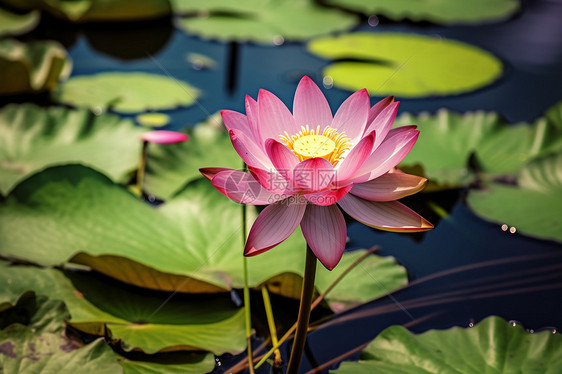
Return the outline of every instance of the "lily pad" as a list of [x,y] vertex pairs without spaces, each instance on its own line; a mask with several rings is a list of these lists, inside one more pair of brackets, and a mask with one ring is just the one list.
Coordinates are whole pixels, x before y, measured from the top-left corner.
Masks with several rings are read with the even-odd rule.
[[470,191],[467,199],[468,203],[475,213],[487,220],[517,228],[517,232],[544,239],[550,239],[562,242],[562,222],[559,215],[562,210],[562,163],[562,151],[534,161],[523,167],[517,175],[517,185],[512,185],[495,182],[486,183],[482,189]]
[[40,19],[40,15],[39,11],[32,11],[26,14],[19,14],[13,13],[3,9],[0,9],[0,36],[13,35],[18,35],[23,34],[34,29],[38,24]]
[[0,303],[12,303],[22,294],[29,291],[57,300],[63,300],[71,315],[70,324],[81,331],[95,335],[108,335],[116,340],[120,340],[125,350],[141,350],[147,353],[176,350],[208,350],[217,354],[241,352],[245,346],[244,320],[243,311],[236,309],[228,298],[213,297],[203,300],[193,300],[177,295],[168,301],[169,293],[150,294],[141,289],[134,289],[80,273],[70,273],[72,282],[59,271],[52,269],[41,269],[20,266],[9,267],[2,263],[0,278],[3,284],[9,283],[11,287],[5,287],[0,290]]
[[[35,332],[39,333],[43,332],[58,333],[64,332],[65,322],[70,319],[70,315],[63,302],[59,300],[54,300],[42,295],[36,296],[34,292],[30,291],[22,294],[14,305],[8,301],[3,301],[0,307],[0,330],[12,324],[17,323],[27,326]],[[10,287],[10,284],[6,284],[5,287]]]
[[284,40],[297,41],[304,40],[321,35],[350,29],[359,22],[357,17],[336,9],[327,8],[317,5],[313,0],[291,0],[281,1],[247,0],[232,1],[228,0],[209,0],[205,1],[191,0],[172,0],[174,11],[178,13],[191,13],[193,16],[177,19],[177,25],[189,33],[198,35],[209,39],[247,41],[270,44],[282,44]]
[[362,351],[360,362],[343,362],[338,370],[329,371],[335,374],[348,374],[378,373],[382,374],[413,373],[425,373],[429,374],[446,373],[478,374],[485,373],[556,373],[562,368],[562,337],[549,331],[531,334],[525,331],[520,325],[514,326],[498,317],[489,317],[472,328],[465,329],[457,327],[442,331],[434,330],[415,336],[402,326],[393,326],[386,329]]
[[201,70],[205,69],[214,70],[217,66],[217,62],[211,58],[205,55],[197,53],[186,53],[186,61],[192,65],[193,69],[197,70]]
[[3,83],[0,86],[0,95],[10,95],[17,94],[34,93],[51,90],[55,88],[60,80],[66,79],[70,73],[72,64],[64,48],[58,42],[50,41],[38,41],[27,43],[22,43],[13,39],[0,40],[0,81]]
[[55,1],[45,0],[1,0],[6,4],[14,8],[26,11],[36,9],[40,9],[58,18],[71,22],[121,21],[156,18],[165,16],[171,14],[171,9],[169,0],[138,0],[133,3],[127,0],[59,0]]
[[[52,167],[18,185],[0,206],[0,255],[22,259],[44,265],[56,265],[70,260],[87,266],[124,282],[156,290],[196,293],[223,292],[243,287],[242,270],[242,238],[240,220],[240,207],[222,195],[206,180],[194,181],[167,203],[156,208],[139,200],[123,187],[116,185],[99,173],[81,166]],[[267,281],[272,291],[290,297],[298,297],[304,266],[305,242],[299,230],[279,247],[248,260],[250,287],[257,287]],[[405,284],[407,279],[405,269],[397,265],[393,258],[370,257],[362,265],[359,274],[345,278],[339,292],[335,289],[332,298],[339,304],[350,304],[354,301],[371,300]],[[322,292],[343,267],[336,272],[319,271],[317,285]],[[360,253],[351,253],[342,262],[352,261]],[[249,206],[248,220],[255,218],[255,210]],[[366,272],[377,278],[365,276]]]
[[122,369],[115,359],[113,351],[101,339],[82,347],[59,334],[49,333],[36,334],[32,330],[21,325],[16,324],[0,332],[0,366],[4,374],[29,373],[78,373],[122,374]]
[[[48,373],[81,373],[83,366],[86,373],[100,370],[96,365],[101,365],[111,372],[122,372],[130,374],[187,373],[197,374],[211,372],[215,365],[213,353],[180,351],[149,355],[135,354],[136,360],[131,360],[115,354],[109,347],[103,348],[101,341],[94,341],[94,345],[99,347],[92,350],[91,346],[82,348],[78,341],[72,341],[62,335],[55,339],[56,334],[62,334],[65,330],[65,322],[70,319],[70,315],[64,303],[41,295],[36,296],[34,292],[26,292],[18,299],[17,304],[0,313],[0,329],[10,325],[4,332],[0,331],[0,336],[4,335],[8,339],[0,345],[0,369],[2,365],[2,353],[8,356],[5,361],[7,367],[16,368],[17,355],[22,348],[20,364],[27,364],[19,367],[20,372],[24,366],[27,372]],[[73,352],[75,356],[65,355],[65,359],[71,360],[75,359],[80,363],[80,367],[66,367],[59,370],[56,366],[57,355],[63,352],[68,353]],[[23,325],[34,335],[28,334],[27,347],[23,344],[16,347],[14,343],[19,343],[20,334],[25,330]],[[52,352],[37,348],[37,343],[43,343],[46,340],[57,343],[53,348]],[[45,364],[42,368],[35,366],[29,367],[23,357],[34,363],[42,359]],[[96,354],[86,355],[83,351],[94,352],[105,352],[104,349],[112,355],[103,354],[103,361]],[[47,362],[48,356],[55,362]],[[113,366],[109,357],[113,355]],[[8,317],[13,317],[11,321],[6,321]],[[78,354],[77,350],[81,350],[82,354]],[[14,327],[15,322],[20,325]],[[117,364],[121,364],[121,371]]]
[[130,174],[138,165],[141,149],[139,136],[145,131],[137,127],[129,120],[122,120],[115,115],[105,114],[97,116],[84,109],[75,110],[59,107],[43,108],[30,104],[12,104],[0,109],[0,193],[5,194],[21,181],[35,172],[52,165],[79,162],[93,167],[103,172],[116,182],[125,182]]
[[153,144],[149,145],[144,189],[162,199],[168,199],[176,193],[189,182],[202,177],[198,169],[206,166],[219,165],[223,167],[236,169],[242,167],[242,162],[232,146],[230,139],[222,121],[220,114],[214,114],[205,121],[185,130],[190,138],[190,142],[167,145]]
[[[533,159],[562,148],[562,127],[547,118],[541,118],[532,126],[527,124],[509,125],[503,121],[499,115],[480,111],[461,114],[441,109],[435,116],[424,112],[418,116],[404,114],[397,119],[396,126],[416,124],[420,130],[420,136],[415,146],[401,164],[400,167],[418,174],[422,174],[430,180],[430,188],[456,188],[471,183],[475,177],[469,170],[469,158],[474,154],[479,171],[492,176],[516,173],[523,165]],[[562,107],[560,102],[548,111],[549,116],[554,116]],[[415,171],[416,166],[421,166],[421,173]]]
[[[182,352],[182,358],[180,363],[170,363],[146,361],[137,361],[122,359],[118,361],[123,368],[124,374],[158,374],[162,373],[171,374],[191,374],[212,373],[216,363],[214,354],[209,354],[193,353],[189,356]],[[185,359],[186,355],[188,359]]]
[[133,113],[151,110],[158,111],[193,105],[199,96],[199,91],[186,82],[180,81],[161,75],[138,72],[106,72],[93,75],[77,76],[71,78],[61,86],[55,96],[56,100],[69,105],[91,108],[97,111],[104,111],[109,109],[122,113]]
[[307,47],[310,52],[324,58],[340,60],[345,61],[334,62],[324,69],[323,73],[333,79],[334,86],[350,90],[368,89],[371,95],[381,96],[394,95],[404,98],[415,98],[431,96],[454,95],[472,91],[488,85],[500,77],[502,73],[502,62],[490,53],[476,47],[456,41],[414,34],[398,33],[354,33],[331,37],[324,37],[311,41]]
[[170,121],[170,117],[164,113],[153,112],[149,113],[138,114],[134,119],[141,125],[149,127],[161,127],[167,125]]
[[468,2],[449,0],[433,0],[430,5],[426,1],[414,0],[325,0],[330,4],[361,12],[367,15],[382,15],[396,21],[407,19],[414,21],[428,21],[441,24],[478,24],[499,21],[509,18],[520,9],[520,0],[476,0]]
[[[101,339],[85,346],[64,336],[64,318],[68,318],[68,312],[61,301],[50,299],[44,296],[37,296],[32,292],[25,292],[18,301],[17,305],[0,313],[0,319],[10,313],[19,318],[0,331],[0,368],[4,374],[15,373],[82,373],[95,372],[117,374],[122,372],[113,352]],[[4,298],[6,292],[1,292],[0,299]],[[0,268],[4,270],[6,264],[2,262]],[[0,277],[4,282],[7,278],[2,274]]]

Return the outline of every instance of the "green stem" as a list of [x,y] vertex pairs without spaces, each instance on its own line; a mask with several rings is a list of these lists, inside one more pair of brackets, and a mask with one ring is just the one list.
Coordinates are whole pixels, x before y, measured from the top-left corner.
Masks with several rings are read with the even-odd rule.
[[244,298],[245,320],[247,347],[248,360],[250,372],[252,374],[254,373],[253,362],[253,356],[251,344],[252,333],[251,330],[251,321],[250,300],[250,296],[248,284],[248,278],[247,261],[246,257],[243,257],[244,286]]
[[297,374],[299,369],[305,346],[310,315],[315,279],[317,258],[316,257],[308,245],[307,245],[305,269],[300,304],[297,325],[292,349],[286,374]]
[[[244,287],[243,291],[244,303],[245,319],[246,337],[247,345],[248,363],[250,374],[254,374],[253,361],[253,356],[251,342],[252,333],[251,328],[250,293],[248,283],[248,273],[247,258],[243,255],[243,277]],[[246,243],[247,227],[247,208],[246,204],[241,204],[242,247],[243,251]],[[244,162],[243,169],[246,170],[246,166]]]
[[[265,308],[268,325],[270,331],[271,341],[273,346],[277,346],[279,344],[277,335],[277,331],[270,299],[269,294],[267,287],[264,284],[261,289]],[[280,351],[277,348],[274,352],[275,356],[273,366],[279,370],[281,370],[283,364]]]
[[144,177],[147,157],[148,143],[149,142],[143,140],[141,157],[139,167],[137,171],[136,181],[136,185],[139,196],[142,196],[143,192]]

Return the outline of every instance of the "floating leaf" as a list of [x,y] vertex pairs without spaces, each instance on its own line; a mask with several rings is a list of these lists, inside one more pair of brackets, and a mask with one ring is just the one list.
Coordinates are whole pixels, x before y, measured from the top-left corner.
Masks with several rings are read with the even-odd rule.
[[478,24],[487,22],[500,21],[510,17],[520,9],[520,0],[475,0],[468,2],[449,0],[432,0],[430,7],[425,1],[412,0],[326,0],[328,4],[333,4],[369,15],[382,15],[396,21],[407,18],[413,21],[429,21],[441,24]]
[[0,80],[2,83],[0,86],[0,95],[8,95],[40,92],[54,89],[60,80],[68,78],[72,65],[65,50],[58,42],[50,41],[39,41],[31,42],[26,44],[12,39],[0,40]]
[[171,9],[169,0],[138,0],[133,3],[127,0],[114,0],[110,1],[102,0],[60,0],[56,1],[44,0],[2,0],[2,2],[9,5],[10,7],[26,11],[36,9],[40,9],[58,18],[72,22],[121,21],[144,19],[148,19],[162,17],[170,14]]
[[[18,299],[17,304],[0,313],[0,329],[10,325],[4,332],[0,332],[0,342],[3,335],[9,339],[0,344],[0,368],[2,368],[2,353],[9,357],[5,361],[7,367],[16,368],[17,356],[19,350],[23,348],[21,355],[31,362],[35,362],[48,357],[57,361],[57,353],[69,353],[81,350],[92,352],[92,347],[80,348],[80,344],[69,340],[60,334],[60,339],[56,339],[57,334],[63,333],[65,328],[65,321],[70,320],[70,315],[65,305],[62,301],[50,299],[42,295],[36,296],[34,292],[26,292]],[[19,366],[19,372],[25,367],[27,371],[51,373],[55,372],[60,373],[64,372],[81,373],[81,368],[85,367],[85,373],[92,372],[100,372],[98,365],[105,367],[112,372],[119,372],[117,362],[123,367],[123,372],[128,374],[189,373],[197,374],[211,372],[215,365],[214,355],[209,353],[180,351],[149,355],[135,354],[136,360],[130,360],[113,353],[110,348],[106,347],[107,352],[112,352],[114,366],[112,364],[108,354],[104,354],[103,362],[94,354],[90,355],[80,354],[76,359],[80,366],[75,368],[66,367],[59,369],[55,366],[57,362],[45,362],[42,371],[38,367]],[[21,325],[25,325],[30,332],[26,351],[23,343],[16,347],[14,343],[19,343],[19,334],[25,330]],[[52,352],[41,349],[37,350],[37,343],[41,343],[45,340],[56,343]],[[104,352],[102,341],[95,341],[93,345],[100,345],[94,351]],[[65,355],[66,360],[75,360],[75,356]],[[12,321],[7,321],[8,317],[13,317]],[[74,290],[75,295],[79,295],[78,291]],[[4,263],[0,267],[4,270]],[[0,297],[7,296],[12,297],[5,294]],[[12,325],[18,322],[18,326]]]
[[[86,373],[90,372],[103,373],[121,373],[122,371],[115,359],[114,353],[102,340],[98,340],[88,345],[83,347],[77,342],[70,340],[63,335],[64,327],[64,318],[68,318],[68,313],[62,302],[42,296],[35,297],[33,293],[27,292],[18,300],[18,304],[13,307],[13,315],[20,319],[0,330],[0,368],[4,374],[17,373]],[[3,271],[0,276],[5,285],[6,277]],[[6,292],[0,290],[0,299],[4,299]],[[0,312],[0,319],[11,311]],[[5,270],[5,263],[0,263],[0,269]],[[28,319],[29,324],[22,324],[22,319]]]
[[[508,125],[496,113],[472,112],[461,114],[441,109],[435,116],[425,113],[415,116],[404,114],[397,119],[396,126],[416,124],[420,130],[420,135],[415,146],[400,165],[403,169],[412,171],[416,165],[422,166],[422,174],[428,178],[435,188],[436,183],[440,188],[447,187],[455,188],[472,182],[475,178],[469,171],[469,158],[474,153],[479,170],[492,175],[513,174],[529,160],[562,148],[562,127],[555,124],[552,120],[540,119],[532,126],[526,124]],[[562,107],[560,103],[549,110],[551,116]]]
[[194,53],[188,53],[186,56],[186,61],[190,63],[195,70],[208,69],[215,69],[217,66],[217,62],[211,58],[202,54]]
[[382,374],[411,373],[455,373],[470,374],[493,373],[555,373],[562,369],[562,337],[549,331],[530,334],[520,326],[515,327],[498,317],[489,317],[472,328],[465,329],[456,327],[446,330],[433,330],[415,336],[402,326],[393,326],[386,329],[362,351],[360,362],[343,362],[339,369],[329,372],[340,374],[365,374],[378,373]]
[[147,353],[153,353],[163,350],[208,350],[217,354],[240,352],[245,346],[244,323],[243,311],[236,309],[228,298],[210,298],[203,300],[193,300],[177,295],[168,301],[169,293],[150,294],[145,290],[128,288],[108,281],[79,273],[69,273],[74,284],[59,271],[52,269],[40,269],[28,267],[11,267],[1,264],[0,280],[2,284],[11,284],[0,290],[0,302],[10,302],[18,295],[30,291],[47,296],[52,299],[64,301],[71,315],[70,324],[81,331],[96,335],[104,335],[105,327],[112,339],[121,340],[125,350],[140,349]]
[[185,130],[190,138],[189,142],[163,146],[154,144],[149,146],[144,189],[160,198],[167,199],[171,197],[189,182],[202,177],[199,168],[210,166],[218,166],[236,169],[241,167],[242,163],[231,144],[229,136],[223,124],[220,114],[215,114],[196,126]]
[[[44,332],[59,333],[63,332],[65,326],[65,322],[70,319],[70,315],[63,302],[59,300],[54,300],[42,295],[36,296],[34,292],[29,291],[22,294],[14,305],[8,300],[14,296],[8,294],[8,299],[4,300],[0,306],[0,330],[14,323],[16,323],[27,326],[35,332]],[[10,287],[9,283],[4,287]]]
[[270,44],[281,44],[285,40],[298,41],[333,32],[347,30],[354,26],[358,21],[357,17],[350,15],[339,10],[321,7],[311,0],[292,0],[280,1],[246,0],[233,1],[227,0],[172,0],[175,13],[189,13],[198,12],[196,16],[182,18],[177,21],[177,25],[187,32],[211,39],[246,41]]
[[26,14],[16,14],[0,8],[0,36],[13,35],[18,35],[23,34],[35,28],[39,22],[40,16],[39,11],[32,11]]
[[[169,363],[146,361],[136,361],[121,359],[119,362],[123,368],[125,374],[158,374],[162,373],[171,374],[192,374],[211,373],[216,365],[214,354],[208,354],[192,353],[190,357],[182,351],[182,360],[178,363]],[[187,355],[188,360],[184,359]]]
[[36,334],[26,327],[19,325],[14,325],[0,333],[0,366],[4,374],[31,373],[77,373],[122,374],[122,369],[116,361],[112,350],[101,339],[82,347],[66,339],[61,334],[46,333]]
[[199,91],[187,83],[160,75],[138,72],[106,72],[93,75],[77,76],[71,78],[61,86],[56,95],[56,99],[62,103],[104,111],[108,109],[123,113],[132,113],[150,110],[161,110],[174,109],[181,106],[188,106],[194,103],[199,95]]
[[562,222],[559,217],[562,209],[562,153],[557,153],[534,161],[522,168],[517,177],[517,185],[510,185],[493,182],[486,183],[482,189],[476,190],[471,190],[468,196],[468,202],[471,208],[479,215],[485,219],[502,224],[515,227],[517,232],[536,237],[555,240],[562,242]]
[[[242,270],[242,241],[240,221],[240,206],[225,198],[206,180],[199,180],[192,183],[165,204],[155,208],[139,200],[124,188],[114,184],[101,174],[81,166],[53,167],[30,178],[16,188],[0,206],[0,256],[19,258],[45,265],[55,265],[70,260],[82,264],[127,283],[158,290],[198,293],[221,292],[243,287]],[[302,235],[299,231],[280,246],[266,253],[248,259],[250,287],[256,287],[267,281],[273,291],[289,297],[299,297],[306,246]],[[364,263],[359,274],[345,278],[340,285],[342,292],[334,290],[333,299],[340,304],[350,304],[354,301],[371,300],[406,283],[406,272],[391,259],[371,256]],[[333,273],[319,266],[318,290],[322,292],[344,267]],[[343,264],[358,256],[358,252],[348,254]],[[365,275],[365,271],[377,275],[377,282]],[[255,210],[249,207],[249,219],[255,218]]]
[[106,114],[96,116],[84,109],[74,110],[58,107],[42,108],[29,104],[17,105],[13,104],[0,109],[0,193],[5,194],[19,182],[35,172],[51,165],[79,162],[93,167],[105,173],[116,182],[124,182],[128,176],[138,165],[141,150],[139,137],[144,131],[138,128],[129,120],[122,120],[117,116]]
[[167,114],[154,112],[152,113],[146,113],[140,114],[135,117],[135,120],[141,125],[149,127],[161,127],[166,125],[170,122],[170,118]]
[[324,69],[324,74],[331,77],[335,86],[351,90],[367,88],[371,95],[383,96],[392,95],[410,98],[459,94],[472,91],[490,84],[502,74],[502,63],[490,53],[473,46],[461,42],[414,34],[396,33],[353,33],[334,37],[324,37],[311,41],[307,47],[309,51],[324,58],[344,60],[349,59],[354,61],[335,62]]

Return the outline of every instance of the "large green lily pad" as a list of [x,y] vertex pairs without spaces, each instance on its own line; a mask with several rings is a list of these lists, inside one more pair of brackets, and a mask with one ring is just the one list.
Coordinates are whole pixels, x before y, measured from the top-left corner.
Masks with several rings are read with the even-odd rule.
[[211,39],[245,41],[250,41],[269,44],[281,44],[283,40],[298,41],[329,33],[347,30],[354,26],[358,21],[357,17],[335,9],[321,7],[311,0],[290,0],[280,1],[258,0],[241,0],[237,1],[223,0],[209,0],[205,1],[191,0],[172,0],[175,13],[192,13],[190,17],[182,18],[177,21],[177,25],[189,33]]
[[531,334],[525,331],[520,325],[514,326],[498,317],[490,317],[471,328],[452,328],[448,330],[433,330],[415,336],[402,326],[393,326],[386,329],[363,350],[359,362],[343,362],[339,369],[329,372],[340,374],[361,374],[366,373],[395,374],[412,374],[416,373],[432,374],[445,373],[476,374],[487,373],[491,374],[512,373],[558,373],[562,368],[562,337],[549,331]]
[[[158,374],[162,373],[171,374],[191,374],[212,373],[216,363],[214,354],[210,354],[193,353],[189,356],[182,352],[182,359],[180,363],[167,363],[160,361],[153,362],[151,361],[137,361],[121,359],[119,362],[123,369],[123,374]],[[185,358],[187,355],[187,361]]]
[[311,41],[307,47],[309,51],[321,57],[339,60],[351,59],[352,61],[335,62],[326,67],[322,73],[331,77],[335,86],[349,90],[368,89],[370,94],[378,96],[394,95],[405,98],[411,98],[460,94],[478,89],[488,85],[502,75],[502,62],[488,52],[467,44],[456,41],[414,34],[398,33],[353,33],[332,37],[324,37]]
[[151,294],[144,290],[127,287],[80,273],[70,273],[73,283],[59,271],[52,269],[40,269],[29,267],[12,267],[2,264],[0,278],[3,284],[10,284],[0,290],[0,303],[14,303],[24,292],[33,291],[38,295],[43,295],[52,299],[64,301],[71,315],[70,324],[81,331],[96,335],[105,335],[105,330],[114,340],[120,340],[125,350],[139,349],[147,353],[175,350],[206,350],[217,354],[241,352],[245,346],[244,320],[243,311],[236,309],[228,298],[213,297],[202,300],[190,299],[178,295],[167,301],[169,293]]
[[113,351],[101,339],[82,347],[68,340],[63,335],[52,333],[45,333],[37,334],[25,326],[15,324],[0,332],[0,367],[4,374],[31,373],[45,373],[84,374],[93,372],[103,374],[122,374],[122,369],[115,359]]
[[[122,373],[121,369],[116,360],[113,352],[102,340],[98,340],[83,348],[78,342],[67,338],[64,334],[65,321],[69,316],[63,301],[50,299],[43,295],[37,296],[32,292],[25,292],[18,300],[16,305],[0,312],[0,370],[5,373],[88,373],[93,371],[103,373]],[[0,268],[5,269],[5,263],[1,263]],[[7,288],[12,285],[4,283]],[[3,281],[7,279],[0,275]],[[7,306],[6,302],[1,306]]]
[[[66,321],[71,318],[65,305],[62,301],[51,299],[43,295],[36,295],[33,291],[29,291],[22,294],[14,304],[12,301],[14,294],[4,300],[0,299],[0,330],[12,324],[17,323],[27,326],[35,332],[40,333],[44,332],[57,333],[63,332]],[[4,287],[11,288],[11,282],[5,284]]]
[[65,50],[58,42],[52,41],[38,41],[27,43],[22,43],[13,39],[0,40],[0,80],[2,83],[0,86],[0,95],[7,95],[31,93],[53,90],[57,85],[59,81],[68,77],[72,68],[72,64]]
[[[44,265],[55,265],[70,260],[87,266],[125,282],[152,289],[195,293],[208,292],[221,292],[243,287],[242,270],[242,241],[240,221],[240,207],[216,191],[208,181],[201,179],[190,184],[167,203],[157,208],[142,202],[124,188],[115,184],[99,173],[81,166],[52,167],[19,184],[0,206],[0,256],[19,258]],[[298,297],[304,264],[305,243],[300,230],[281,245],[263,254],[248,259],[250,287],[256,287],[267,281],[273,291],[289,297]],[[348,277],[340,285],[342,292],[334,291],[332,299],[340,304],[350,304],[354,301],[371,300],[406,283],[406,273],[403,267],[397,265],[393,258],[381,258],[372,256],[364,262],[356,275]],[[321,268],[318,275],[318,290],[323,291],[338,274]],[[351,261],[360,253],[349,253],[343,263]],[[249,221],[255,217],[255,210],[249,206]],[[365,271],[377,278],[366,276]]]
[[30,175],[48,166],[76,162],[91,166],[103,172],[115,182],[124,182],[129,178],[129,174],[138,166],[141,149],[140,135],[145,131],[137,127],[129,120],[122,120],[118,116],[107,114],[96,116],[86,109],[75,110],[59,107],[41,108],[31,104],[13,104],[0,109],[0,194],[6,194],[18,183]]
[[491,182],[484,184],[483,189],[470,190],[467,201],[471,208],[480,216],[490,221],[516,228],[517,232],[544,239],[550,239],[562,242],[562,222],[559,215],[562,209],[562,154],[559,152],[534,161],[523,167],[517,175],[517,185],[504,184],[496,182]]
[[219,166],[228,168],[237,169],[242,167],[242,162],[232,146],[229,135],[223,124],[220,114],[215,114],[203,122],[198,124],[194,127],[184,130],[190,137],[189,142],[166,145],[150,144],[148,152],[144,189],[162,199],[168,199],[176,193],[189,182],[201,177],[200,168],[205,167]]
[[500,21],[508,18],[518,11],[520,4],[520,0],[476,0],[468,2],[452,0],[434,0],[430,3],[420,0],[326,0],[327,3],[343,7],[369,15],[382,15],[396,21],[407,18],[413,21],[428,21],[441,24],[478,24],[487,22]]
[[23,34],[35,28],[39,22],[40,16],[39,11],[31,11],[26,14],[16,14],[0,8],[0,36],[13,35],[18,35]]
[[161,75],[138,72],[106,72],[90,75],[73,77],[63,84],[55,95],[55,99],[65,104],[105,111],[109,109],[122,113],[133,113],[151,110],[168,110],[183,106],[189,106],[195,103],[199,95],[199,91],[186,82],[180,81]]
[[[7,368],[36,373],[77,373],[104,372],[134,374],[181,373],[195,374],[211,372],[216,364],[212,353],[185,351],[169,352],[151,355],[135,354],[136,360],[131,360],[113,353],[109,347],[103,348],[102,340],[97,340],[91,345],[82,348],[78,341],[69,339],[62,334],[65,330],[65,322],[70,319],[70,315],[64,303],[30,291],[23,294],[15,305],[9,306],[10,303],[3,303],[0,307],[8,307],[0,313],[0,329],[7,328],[0,332],[0,369],[5,364]],[[71,362],[62,368],[58,367],[63,359]],[[43,345],[44,341],[49,341],[50,350]],[[3,296],[12,299],[6,292]],[[6,264],[2,263],[1,268],[4,269]],[[7,338],[3,343],[1,337]],[[80,295],[76,289],[75,294]],[[20,339],[25,338],[25,343]]]
[[416,124],[420,130],[420,136],[416,144],[401,164],[402,168],[415,171],[417,165],[421,166],[423,176],[429,178],[432,188],[448,187],[455,188],[472,182],[475,176],[469,172],[469,158],[474,154],[478,169],[489,176],[493,176],[516,173],[523,165],[533,159],[562,148],[562,127],[555,122],[555,115],[562,107],[560,103],[547,111],[547,118],[541,118],[532,126],[527,124],[509,125],[496,113],[472,112],[461,114],[441,109],[435,116],[424,112],[418,116],[404,114],[397,119],[395,126]]
[[26,11],[36,9],[40,9],[58,18],[71,22],[121,21],[156,18],[165,16],[170,14],[171,9],[169,0],[139,0],[132,2],[125,0],[58,0],[54,1],[50,0],[2,0],[2,2],[7,4],[14,8]]

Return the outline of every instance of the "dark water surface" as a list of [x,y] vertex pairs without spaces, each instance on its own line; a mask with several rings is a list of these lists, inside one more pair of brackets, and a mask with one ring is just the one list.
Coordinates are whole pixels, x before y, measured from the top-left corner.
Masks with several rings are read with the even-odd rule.
[[[557,243],[539,240],[501,230],[500,225],[486,222],[475,216],[463,202],[463,190],[457,194],[432,194],[410,199],[413,204],[431,202],[444,207],[450,206],[451,214],[442,219],[429,210],[421,211],[437,225],[434,231],[410,236],[377,231],[357,223],[349,225],[350,249],[369,248],[378,243],[382,255],[393,256],[409,270],[410,280],[418,283],[344,315],[354,318],[315,331],[310,335],[308,354],[303,363],[303,369],[321,364],[373,338],[383,329],[393,324],[411,323],[411,330],[417,332],[454,326],[468,326],[489,315],[498,315],[507,320],[517,320],[530,330],[551,327],[562,328],[562,246]],[[74,61],[73,76],[107,71],[142,71],[169,75],[188,82],[204,91],[198,105],[169,112],[172,120],[167,129],[178,129],[198,122],[220,109],[243,110],[246,93],[256,98],[259,88],[270,89],[290,107],[298,80],[306,73],[321,85],[321,70],[329,63],[308,53],[301,43],[289,43],[276,47],[206,41],[173,29],[170,22],[160,22],[109,29],[104,25],[75,29],[45,21],[39,33],[55,35],[66,44]],[[370,32],[397,31],[434,35],[466,42],[494,53],[505,63],[505,75],[492,85],[471,93],[448,97],[402,100],[400,112],[434,111],[443,107],[458,111],[479,110],[497,111],[511,122],[531,122],[562,97],[562,1],[549,0],[525,1],[522,12],[506,22],[479,26],[441,26],[404,23],[398,24],[382,20],[378,26],[370,27],[366,21],[357,29]],[[195,70],[185,57],[188,53],[204,54],[217,62],[217,70]],[[333,110],[351,93],[333,88],[324,90]],[[237,361],[227,358],[222,367]],[[424,280],[432,274],[438,274],[432,279]],[[369,274],[375,282],[377,274]]]

